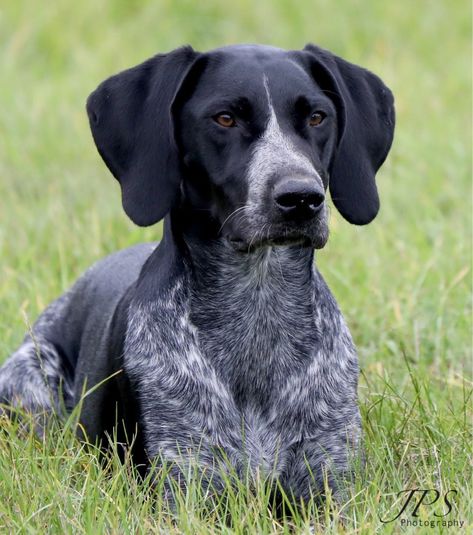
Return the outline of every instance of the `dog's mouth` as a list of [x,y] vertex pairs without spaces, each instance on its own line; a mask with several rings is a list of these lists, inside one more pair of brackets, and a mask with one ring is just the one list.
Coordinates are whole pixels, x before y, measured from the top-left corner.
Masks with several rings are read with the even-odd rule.
[[318,249],[322,248],[325,244],[328,237],[328,233],[324,232],[309,236],[305,234],[285,233],[279,235],[267,236],[255,236],[251,239],[246,239],[239,237],[228,237],[227,240],[233,249],[242,253],[250,253],[262,247],[276,247],[293,246],[306,247]]
[[232,247],[239,252],[251,252],[259,248],[267,246],[281,246],[297,245],[309,247],[311,246],[311,240],[308,238],[303,236],[297,237],[285,237],[281,236],[268,239],[255,240],[249,241],[239,238],[231,238],[228,240]]
[[237,225],[230,225],[223,234],[230,245],[234,250],[244,253],[250,253],[262,247],[281,247],[288,246],[309,247],[315,249],[320,249],[326,244],[328,237],[328,223],[325,211],[313,218],[305,221],[273,219],[257,214],[251,214]]

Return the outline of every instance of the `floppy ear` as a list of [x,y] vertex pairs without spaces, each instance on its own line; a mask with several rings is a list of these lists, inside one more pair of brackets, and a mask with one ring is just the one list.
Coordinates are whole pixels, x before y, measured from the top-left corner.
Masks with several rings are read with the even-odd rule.
[[379,199],[375,181],[375,175],[387,156],[393,140],[395,118],[393,94],[376,75],[313,45],[309,44],[303,49],[311,54],[312,72],[321,89],[327,91],[327,96],[333,99],[340,115],[339,128],[339,143],[331,166],[329,187],[333,202],[343,217],[351,223],[359,225],[367,224],[377,215],[379,208]]
[[180,180],[180,164],[174,138],[171,110],[172,101],[190,66],[198,55],[189,47],[184,47],[165,54],[160,54],[135,67],[122,72],[104,81],[87,99],[87,111],[94,140],[99,152],[106,164],[121,186],[123,207],[130,219],[140,226],[152,225],[164,217],[178,197]]

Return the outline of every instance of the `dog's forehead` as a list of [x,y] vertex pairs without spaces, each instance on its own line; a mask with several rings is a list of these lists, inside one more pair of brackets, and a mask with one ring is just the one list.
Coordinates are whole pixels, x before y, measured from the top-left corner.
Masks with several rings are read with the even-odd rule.
[[204,92],[211,89],[214,96],[246,96],[251,100],[267,99],[268,91],[274,99],[282,95],[287,99],[294,95],[307,94],[315,90],[316,85],[307,71],[297,60],[295,54],[275,47],[251,45],[239,45],[218,49],[207,53],[207,66],[196,89]]

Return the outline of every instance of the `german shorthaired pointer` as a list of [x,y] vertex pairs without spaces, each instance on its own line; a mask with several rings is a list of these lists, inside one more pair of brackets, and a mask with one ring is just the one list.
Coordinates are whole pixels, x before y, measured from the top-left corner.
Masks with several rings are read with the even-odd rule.
[[222,460],[240,474],[258,472],[277,481],[299,501],[323,490],[324,477],[336,492],[338,479],[350,473],[350,458],[360,440],[360,418],[357,403],[358,363],[353,341],[332,295],[313,263],[315,249],[323,248],[328,238],[326,190],[341,215],[352,224],[365,225],[375,217],[380,206],[374,177],[390,149],[394,128],[394,110],[392,92],[373,74],[311,44],[296,52],[271,47],[240,45],[199,53],[188,46],[154,57],[105,81],[89,96],[87,107],[92,133],[100,155],[121,186],[124,211],[137,225],[149,226],[164,218],[164,237],[159,244],[141,244],[113,254],[93,265],[71,288],[44,311],[20,347],[0,369],[0,401],[40,415],[75,407],[84,391],[102,383],[82,401],[81,423],[88,440],[104,440],[115,432],[123,443],[134,438],[134,459],[145,464],[157,456],[175,464],[193,462],[218,485]]

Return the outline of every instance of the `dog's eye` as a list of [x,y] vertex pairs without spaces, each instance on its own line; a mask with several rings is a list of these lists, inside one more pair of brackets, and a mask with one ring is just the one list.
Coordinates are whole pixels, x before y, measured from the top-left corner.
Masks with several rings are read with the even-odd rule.
[[311,114],[309,121],[309,125],[312,127],[318,126],[323,122],[326,117],[325,113],[321,111],[317,111]]
[[229,113],[219,113],[212,118],[221,126],[228,128],[236,126],[236,122],[233,116]]

